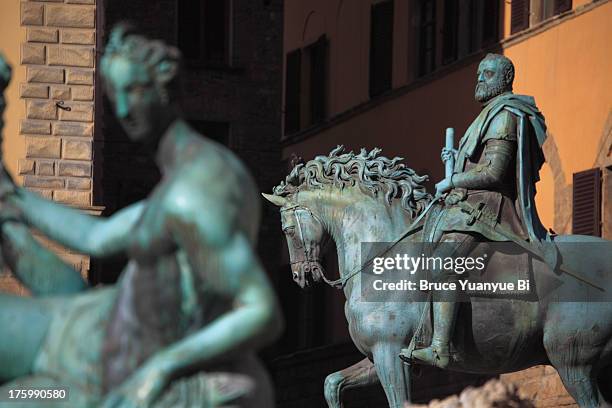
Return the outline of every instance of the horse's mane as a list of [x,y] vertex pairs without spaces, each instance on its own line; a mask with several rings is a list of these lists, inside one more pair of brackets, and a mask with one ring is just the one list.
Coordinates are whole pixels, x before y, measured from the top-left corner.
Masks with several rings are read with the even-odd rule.
[[358,155],[352,152],[345,152],[344,146],[338,145],[328,156],[320,155],[305,163],[301,162],[297,163],[285,180],[273,189],[273,193],[278,196],[286,196],[291,195],[303,187],[310,188],[323,188],[326,184],[342,189],[348,186],[358,185],[362,190],[375,196],[382,193],[390,206],[393,199],[401,197],[401,206],[413,216],[418,215],[426,206],[432,198],[422,184],[429,176],[420,176],[412,169],[407,167],[402,162],[403,158],[397,157],[392,159],[382,156],[378,156],[382,149],[374,148],[369,152],[363,147]]

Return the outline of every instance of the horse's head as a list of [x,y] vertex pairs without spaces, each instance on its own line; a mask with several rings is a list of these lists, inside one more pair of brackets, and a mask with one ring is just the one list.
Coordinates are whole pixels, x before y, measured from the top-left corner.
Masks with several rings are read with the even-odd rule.
[[274,195],[262,194],[267,200],[280,207],[282,229],[287,240],[293,280],[301,287],[305,288],[316,282],[320,281],[323,275],[323,269],[321,265],[321,248],[327,238],[327,234],[320,219],[307,207],[293,202],[285,197]]

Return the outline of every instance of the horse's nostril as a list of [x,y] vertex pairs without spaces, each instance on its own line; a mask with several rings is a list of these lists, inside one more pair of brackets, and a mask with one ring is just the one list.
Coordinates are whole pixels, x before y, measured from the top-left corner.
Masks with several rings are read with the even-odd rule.
[[293,279],[298,279],[298,274],[297,272],[293,272]]

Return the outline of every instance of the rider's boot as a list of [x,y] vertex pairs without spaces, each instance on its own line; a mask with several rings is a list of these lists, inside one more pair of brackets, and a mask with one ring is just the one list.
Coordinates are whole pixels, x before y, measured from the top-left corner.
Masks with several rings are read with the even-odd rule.
[[408,350],[402,350],[401,357],[407,360],[412,359],[416,359],[434,366],[441,368],[445,368],[449,365],[450,359],[450,342],[454,327],[455,319],[458,307],[457,302],[451,301],[445,302],[433,302],[434,330],[431,344],[429,347],[412,351],[411,357],[403,354]]

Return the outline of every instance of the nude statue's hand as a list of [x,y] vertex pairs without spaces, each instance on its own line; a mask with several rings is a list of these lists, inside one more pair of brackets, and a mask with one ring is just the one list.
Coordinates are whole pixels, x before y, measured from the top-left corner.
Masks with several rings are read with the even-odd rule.
[[162,392],[170,382],[170,378],[166,371],[154,360],[146,364],[141,367],[117,389],[110,392],[107,396],[102,405],[103,408],[143,408],[150,407],[160,396]]
[[8,173],[4,167],[0,167],[0,201],[5,199],[8,196],[15,193],[17,189],[16,185],[9,173]]
[[449,149],[445,147],[443,147],[441,153],[441,159],[444,163],[450,159],[452,158],[456,160],[457,154],[457,149]]

